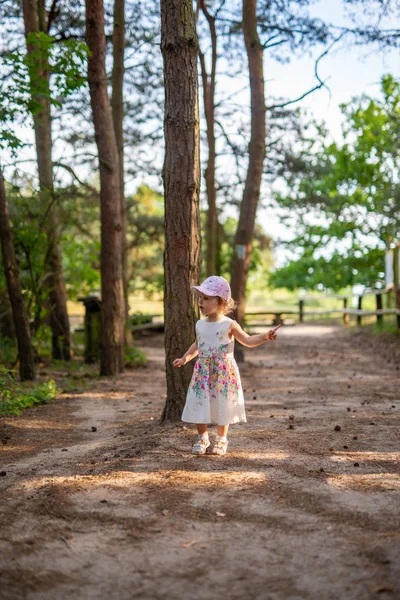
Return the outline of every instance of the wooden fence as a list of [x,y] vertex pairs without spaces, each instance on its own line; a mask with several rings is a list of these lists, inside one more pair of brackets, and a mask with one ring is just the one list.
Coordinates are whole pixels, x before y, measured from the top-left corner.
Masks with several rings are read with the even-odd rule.
[[[283,324],[287,316],[297,315],[300,323],[304,322],[305,317],[342,315],[343,323],[348,324],[350,315],[355,315],[357,318],[357,325],[362,325],[362,317],[371,316],[376,316],[376,320],[378,324],[382,324],[385,315],[397,315],[397,325],[400,329],[400,308],[392,308],[391,305],[392,294],[395,290],[368,290],[360,294],[338,295],[327,295],[323,298],[334,298],[343,301],[343,308],[317,309],[306,310],[307,300],[315,300],[315,298],[309,297],[304,297],[298,300],[298,310],[291,309],[287,310],[272,309],[268,311],[258,312],[247,312],[245,318],[247,323],[253,326],[262,326],[266,323],[257,323],[252,320],[259,316],[267,316],[272,317],[274,325]],[[376,309],[362,309],[363,300],[366,295],[374,295],[376,298]],[[348,308],[349,299],[357,296],[357,308]],[[387,307],[383,309],[383,295],[387,296],[386,303]]]

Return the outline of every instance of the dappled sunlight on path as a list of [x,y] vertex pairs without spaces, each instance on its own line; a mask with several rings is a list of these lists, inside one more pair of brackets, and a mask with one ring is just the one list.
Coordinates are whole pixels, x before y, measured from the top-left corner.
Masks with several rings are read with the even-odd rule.
[[[54,403],[26,411],[21,418],[5,419],[0,428],[2,442],[0,489],[7,502],[0,504],[2,568],[1,581],[9,599],[50,600],[105,598],[122,600],[143,599],[214,599],[216,587],[227,586],[232,600],[286,600],[290,598],[374,599],[378,588],[380,597],[393,598],[400,594],[397,566],[399,559],[400,456],[398,442],[400,402],[398,361],[399,347],[381,346],[379,340],[350,334],[339,327],[308,325],[282,328],[277,342],[246,352],[246,361],[241,368],[249,423],[231,426],[227,457],[191,455],[195,427],[185,424],[159,424],[159,418],[165,399],[164,353],[161,335],[143,338],[142,348],[147,352],[148,367],[94,382],[94,388],[79,394],[65,394]],[[209,428],[213,440],[216,428]]]

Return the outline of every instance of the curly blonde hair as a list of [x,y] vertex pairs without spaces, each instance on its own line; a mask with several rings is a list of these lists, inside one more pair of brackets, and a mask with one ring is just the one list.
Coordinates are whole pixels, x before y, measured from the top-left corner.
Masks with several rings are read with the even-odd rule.
[[220,297],[218,297],[219,303],[223,308],[222,309],[223,314],[226,315],[233,314],[237,306],[237,304],[233,298],[231,298],[227,301]]

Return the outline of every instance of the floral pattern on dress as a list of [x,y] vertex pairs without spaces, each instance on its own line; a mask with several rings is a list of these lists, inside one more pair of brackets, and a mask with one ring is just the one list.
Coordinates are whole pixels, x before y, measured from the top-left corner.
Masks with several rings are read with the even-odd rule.
[[208,386],[215,387],[227,400],[230,395],[235,399],[238,392],[241,388],[240,383],[238,379],[238,375],[236,363],[224,354],[217,356],[203,357],[196,362],[192,379],[190,385],[190,389],[194,392],[197,397],[202,397]]
[[226,358],[229,348],[229,344],[220,344],[217,346],[212,346],[203,342],[199,342],[198,347],[199,355],[198,353],[199,358],[206,358],[219,357]]

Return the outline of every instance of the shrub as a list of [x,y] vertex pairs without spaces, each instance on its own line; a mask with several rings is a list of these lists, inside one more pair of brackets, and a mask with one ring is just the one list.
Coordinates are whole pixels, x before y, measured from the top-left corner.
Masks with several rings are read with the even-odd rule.
[[132,368],[139,367],[143,367],[147,365],[147,360],[146,356],[144,352],[138,348],[134,346],[129,347],[124,349],[124,357],[125,365]]
[[45,382],[39,383],[31,382],[29,390],[15,383],[13,378],[11,372],[0,365],[0,384],[1,388],[0,395],[0,416],[20,415],[20,411],[38,404],[46,404],[51,400],[55,398],[57,394],[57,388],[54,380],[50,380]]

